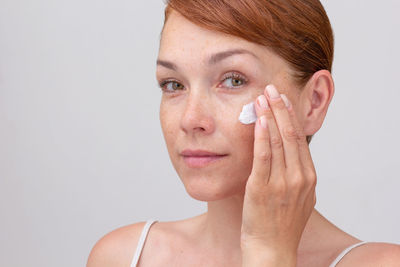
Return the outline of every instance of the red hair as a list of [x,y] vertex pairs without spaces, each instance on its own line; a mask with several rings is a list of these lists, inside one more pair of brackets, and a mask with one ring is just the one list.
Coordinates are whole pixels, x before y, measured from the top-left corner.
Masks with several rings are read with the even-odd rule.
[[[302,88],[316,71],[325,69],[331,72],[334,52],[334,38],[331,24],[324,8],[319,0],[167,0],[167,5],[165,9],[165,15],[164,26],[173,8],[190,21],[203,28],[228,34],[268,47],[274,52],[288,62],[294,72],[294,78]],[[307,136],[308,144],[313,136]]]

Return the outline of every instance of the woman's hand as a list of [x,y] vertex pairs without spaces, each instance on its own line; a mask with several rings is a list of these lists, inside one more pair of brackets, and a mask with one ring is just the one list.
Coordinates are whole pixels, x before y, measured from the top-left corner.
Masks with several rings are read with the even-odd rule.
[[[243,266],[295,266],[298,246],[305,226],[315,205],[316,199],[315,195],[316,173],[303,129],[298,122],[292,106],[285,96],[278,93],[274,86],[268,85],[263,95],[258,97],[255,105],[258,119],[255,128],[254,154],[252,171],[247,183],[244,199],[241,235],[241,244],[243,259]],[[285,101],[289,104],[289,108],[285,105]],[[268,126],[264,129],[263,124]]]

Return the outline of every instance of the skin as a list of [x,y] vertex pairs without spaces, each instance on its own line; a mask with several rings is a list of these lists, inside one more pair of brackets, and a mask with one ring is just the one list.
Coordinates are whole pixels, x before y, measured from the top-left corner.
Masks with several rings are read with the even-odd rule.
[[[160,109],[160,122],[171,161],[189,195],[195,199],[207,202],[208,212],[195,217],[177,221],[155,223],[151,228],[139,262],[140,266],[328,266],[343,249],[360,241],[337,228],[314,209],[316,174],[305,136],[315,134],[321,127],[334,92],[334,86],[330,72],[323,70],[317,72],[304,87],[300,88],[292,78],[293,72],[286,62],[267,48],[229,35],[204,29],[190,22],[176,12],[172,12],[164,28],[160,45],[156,77],[161,85],[164,81]],[[87,266],[129,266],[144,223],[140,222],[114,230],[97,242],[89,257]],[[400,262],[400,250],[398,245],[379,243],[369,243],[353,250],[336,266],[397,266]],[[189,168],[180,154],[185,149],[201,149],[227,155],[218,161],[201,168]],[[256,106],[257,116],[266,118],[267,128],[262,127],[259,122],[248,126],[237,121],[243,105],[256,100],[260,96],[267,101],[269,108],[264,110],[257,102]],[[252,52],[231,55],[211,64],[209,60],[211,55],[225,51],[238,49]],[[272,100],[266,92],[266,85],[273,85],[283,97]],[[225,75],[238,72],[243,77],[232,79]],[[289,108],[285,107],[284,96],[291,102]]]

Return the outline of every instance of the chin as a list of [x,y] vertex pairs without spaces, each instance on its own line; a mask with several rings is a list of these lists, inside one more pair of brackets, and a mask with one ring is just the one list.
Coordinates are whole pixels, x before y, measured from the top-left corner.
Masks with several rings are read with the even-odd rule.
[[206,177],[186,177],[182,180],[184,184],[186,190],[189,195],[193,198],[200,201],[215,201],[231,197],[240,193],[244,194],[247,179],[243,180],[239,180],[231,179],[235,177],[233,177],[222,179],[218,179],[217,177],[210,176]]

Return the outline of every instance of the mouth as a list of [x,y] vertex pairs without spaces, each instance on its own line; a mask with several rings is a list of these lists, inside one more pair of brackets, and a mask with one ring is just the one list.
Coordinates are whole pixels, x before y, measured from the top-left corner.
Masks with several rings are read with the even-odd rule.
[[211,164],[219,161],[227,156],[228,156],[228,154],[224,154],[218,153],[202,150],[184,150],[180,155],[183,157],[184,161],[188,167],[193,168],[201,168],[207,166]]

